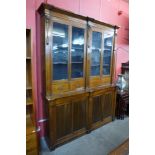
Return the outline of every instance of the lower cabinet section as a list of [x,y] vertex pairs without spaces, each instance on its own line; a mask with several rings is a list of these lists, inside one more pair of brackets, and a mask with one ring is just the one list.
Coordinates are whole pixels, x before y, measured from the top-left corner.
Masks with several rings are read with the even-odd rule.
[[65,103],[62,105],[57,105],[56,108],[56,138],[59,139],[71,133],[72,131],[72,104],[68,102],[69,103]]
[[60,145],[72,139],[88,132],[88,133],[92,130],[102,125],[111,121],[115,114],[114,115],[115,109],[115,87],[111,87],[104,89],[96,90],[89,92],[84,92],[80,94],[76,94],[64,97],[54,98],[56,99],[50,99],[46,100],[46,109],[48,120],[46,128],[46,138],[50,149],[53,149],[59,145]]
[[91,128],[93,129],[102,125],[111,121],[112,121],[112,120],[114,116],[115,100],[115,92],[111,90],[106,90],[108,91],[102,90],[104,91],[98,91],[94,92],[91,94],[92,100],[92,117]]

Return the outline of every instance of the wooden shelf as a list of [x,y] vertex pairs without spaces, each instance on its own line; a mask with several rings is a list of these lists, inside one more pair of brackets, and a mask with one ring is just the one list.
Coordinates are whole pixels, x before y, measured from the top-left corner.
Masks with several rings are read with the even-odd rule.
[[96,65],[91,65],[91,67],[101,66],[100,65],[100,64]]
[[31,55],[31,33],[30,29],[27,29],[26,32],[26,57],[30,57]]
[[73,64],[76,63],[84,63],[82,62],[72,62]]
[[32,73],[31,66],[31,60],[30,59],[26,59],[26,89],[32,89],[32,74],[31,71]]
[[111,65],[109,64],[103,64],[103,67],[109,67]]
[[69,63],[63,62],[55,62],[52,64],[57,65],[67,65]]
[[105,47],[112,47],[112,45],[105,45]]
[[105,58],[112,57],[109,55],[105,56],[103,57]]
[[93,50],[97,50],[97,52],[102,49],[96,48],[91,49]]
[[33,132],[34,130],[35,132],[35,127],[32,121],[31,116],[27,114],[26,117],[26,135],[32,134]]
[[104,50],[112,51],[111,50],[111,49],[104,48]]
[[27,60],[31,60],[31,57],[27,56],[26,59]]
[[34,104],[33,98],[32,83],[32,60],[31,62],[32,56],[31,58],[32,52],[31,34],[31,30],[30,29],[26,29],[26,154],[28,155],[32,154],[39,155],[38,142],[36,128],[35,113],[33,104]]
[[33,105],[33,103],[32,98],[26,98],[26,105]]
[[26,86],[26,90],[31,90],[32,88],[32,86]]
[[[85,50],[83,48],[76,48],[76,47],[73,47],[72,50],[74,49],[74,50]],[[73,51],[72,51],[73,52]]]

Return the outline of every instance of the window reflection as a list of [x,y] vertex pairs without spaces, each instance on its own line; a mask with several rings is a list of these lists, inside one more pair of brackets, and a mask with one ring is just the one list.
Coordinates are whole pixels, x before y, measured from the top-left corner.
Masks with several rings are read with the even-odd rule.
[[53,55],[53,80],[67,79],[68,77],[68,26],[64,24],[56,23],[54,21],[53,26],[53,30],[52,34],[53,38],[53,45],[52,49]]
[[91,75],[93,76],[100,75],[100,58],[101,46],[102,34],[99,32],[95,32],[95,30],[92,34],[92,46],[91,61]]
[[71,57],[72,55],[71,60],[71,64],[72,62],[71,67],[72,67],[71,70],[71,74],[72,72],[71,77],[74,78],[83,77],[83,67],[84,51],[84,29],[75,27],[72,27],[72,42]]
[[103,58],[103,75],[110,75],[110,71],[111,59],[112,46],[113,42],[113,35],[109,33],[110,34],[105,33],[104,36],[104,43]]

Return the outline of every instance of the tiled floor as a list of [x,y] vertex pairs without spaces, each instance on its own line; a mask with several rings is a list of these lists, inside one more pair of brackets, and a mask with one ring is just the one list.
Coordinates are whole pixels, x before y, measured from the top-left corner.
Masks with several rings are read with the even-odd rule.
[[70,142],[59,147],[54,150],[55,151],[50,152],[45,144],[44,145],[41,155],[107,155],[108,153],[119,145],[129,137],[129,118],[127,117],[123,120],[116,120],[101,127],[93,131],[89,134],[87,134]]

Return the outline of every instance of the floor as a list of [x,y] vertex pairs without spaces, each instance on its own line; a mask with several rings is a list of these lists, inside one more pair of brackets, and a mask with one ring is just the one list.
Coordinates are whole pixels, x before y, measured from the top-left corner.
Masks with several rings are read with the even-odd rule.
[[107,155],[112,150],[117,147],[129,137],[129,118],[127,117],[123,120],[116,120],[101,127],[93,131],[89,134],[87,134],[70,142],[59,147],[54,150],[55,151],[50,152],[47,147],[44,141],[43,142],[43,148],[41,154],[42,155]]
[[128,139],[125,141],[120,145],[116,148],[110,152],[111,153],[107,155],[128,155],[129,153],[129,139]]

